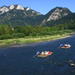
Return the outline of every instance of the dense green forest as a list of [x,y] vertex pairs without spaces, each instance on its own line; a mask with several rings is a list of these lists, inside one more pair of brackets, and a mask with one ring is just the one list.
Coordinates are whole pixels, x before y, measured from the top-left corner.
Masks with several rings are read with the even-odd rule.
[[33,26],[29,25],[25,26],[14,26],[14,27],[10,25],[0,25],[0,40],[7,39],[15,38],[19,38],[29,36],[34,36],[32,37],[37,36],[42,36],[49,35],[60,34],[64,34],[64,33],[68,31],[66,30],[74,30],[75,28],[75,24],[61,24],[54,26],[50,27],[46,26]]

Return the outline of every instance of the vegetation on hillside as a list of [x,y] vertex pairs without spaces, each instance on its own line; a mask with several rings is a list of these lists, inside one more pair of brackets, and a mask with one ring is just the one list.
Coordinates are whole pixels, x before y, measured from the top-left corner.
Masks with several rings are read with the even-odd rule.
[[4,46],[14,45],[19,44],[30,43],[35,42],[39,42],[44,41],[53,40],[65,37],[72,33],[73,32],[74,32],[75,27],[71,28],[71,29],[66,27],[66,23],[65,25],[61,24],[60,25],[52,26],[53,27],[43,26],[30,26],[32,25],[24,26],[16,26],[14,27],[10,25],[0,25],[0,45],[1,47]]
[[[15,27],[13,27],[9,25],[0,25],[0,40],[3,40],[3,39],[22,38],[28,36],[36,37],[36,36],[45,36],[45,35],[56,35],[56,34],[65,34],[65,33],[68,33],[70,30],[69,26],[67,26],[66,24],[64,25],[62,24],[57,26],[57,25],[52,27],[48,27],[48,26],[31,26],[31,25],[28,25],[28,26],[15,26]],[[75,27],[73,25],[70,25],[70,26],[73,26],[71,27],[71,31],[72,29],[75,29]],[[73,28],[72,28],[73,27]]]

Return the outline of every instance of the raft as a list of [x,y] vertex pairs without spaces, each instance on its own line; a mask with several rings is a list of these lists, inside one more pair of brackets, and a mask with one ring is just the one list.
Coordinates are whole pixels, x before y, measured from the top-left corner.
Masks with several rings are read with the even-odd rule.
[[72,46],[69,44],[63,44],[65,45],[61,45],[60,48],[70,48]]
[[43,54],[41,53],[36,56],[38,57],[43,57],[41,58],[47,57],[53,54],[53,52],[49,52],[51,51],[47,52]]

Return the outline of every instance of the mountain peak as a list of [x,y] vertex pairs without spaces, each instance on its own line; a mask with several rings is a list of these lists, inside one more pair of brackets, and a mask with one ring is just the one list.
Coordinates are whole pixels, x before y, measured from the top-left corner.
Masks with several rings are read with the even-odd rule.
[[8,7],[4,6],[2,7],[0,7],[0,11],[1,13],[0,14],[4,14],[2,13],[7,12],[9,11]]
[[26,16],[27,14],[31,16],[32,14],[32,16],[35,15],[42,15],[40,13],[30,8],[21,6],[22,5],[9,5],[11,6],[6,6],[0,7],[0,15],[10,11],[15,10],[16,12],[21,11],[22,11],[22,14],[23,12]]
[[20,5],[17,5],[16,9],[19,10],[24,10],[24,7]]
[[19,10],[24,10],[24,7],[20,5],[10,5],[9,8],[10,10],[14,9]]
[[50,14],[47,20],[47,21],[56,20],[57,20],[65,16],[66,16],[72,12],[67,8],[59,7],[57,7],[53,9],[47,14]]
[[9,5],[11,6],[6,6],[0,7],[0,14],[2,14],[9,11],[14,9],[19,10],[24,10],[24,7],[20,5]]
[[11,10],[15,8],[15,5],[10,5],[9,8]]
[[27,11],[31,10],[32,9],[27,7],[26,10]]

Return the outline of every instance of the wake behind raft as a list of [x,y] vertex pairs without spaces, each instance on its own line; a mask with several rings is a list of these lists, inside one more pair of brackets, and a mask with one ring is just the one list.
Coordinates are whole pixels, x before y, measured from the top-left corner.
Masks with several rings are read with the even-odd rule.
[[43,57],[41,58],[47,57],[53,54],[53,52],[49,51],[44,51],[40,52],[37,52],[36,55],[38,57]]

